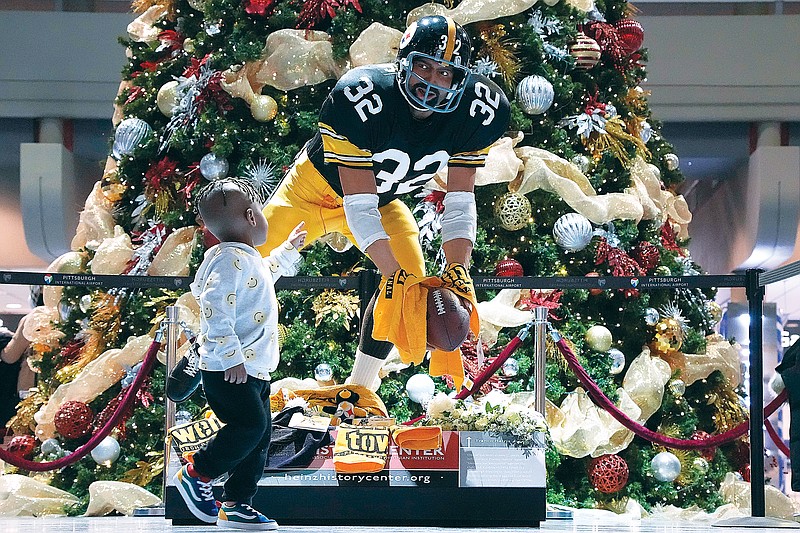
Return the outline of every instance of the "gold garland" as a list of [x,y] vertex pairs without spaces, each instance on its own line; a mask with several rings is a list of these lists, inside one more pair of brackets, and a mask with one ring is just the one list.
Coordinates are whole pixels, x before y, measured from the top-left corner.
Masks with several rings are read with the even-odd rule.
[[151,457],[151,461],[136,461],[136,467],[125,472],[119,481],[135,484],[144,487],[154,479],[163,473],[164,467],[164,456],[163,452],[149,451],[145,457]]
[[516,56],[512,49],[515,43],[511,40],[505,38],[507,34],[503,24],[483,24],[480,30],[480,36],[484,43],[480,50],[480,54],[488,55],[498,66],[506,86],[510,91],[514,86],[514,82],[520,71],[520,61]]
[[630,134],[625,131],[626,126],[622,119],[616,116],[607,120],[605,127],[606,134],[593,131],[588,138],[582,138],[584,144],[589,150],[597,161],[600,159],[603,152],[607,150],[611,152],[626,168],[631,166],[633,158],[629,153],[623,141],[633,144],[636,150],[636,155],[640,155],[646,159],[650,157],[650,153],[641,138]]
[[315,326],[318,326],[330,315],[334,321],[344,316],[344,325],[346,330],[350,330],[352,320],[356,315],[359,309],[360,301],[357,295],[343,292],[331,289],[326,289],[312,301],[312,308],[315,313]]
[[38,388],[32,388],[28,396],[19,402],[16,407],[17,411],[15,415],[6,423],[6,427],[8,428],[16,435],[30,434],[34,432],[36,426],[36,422],[34,416],[46,402],[46,397]]

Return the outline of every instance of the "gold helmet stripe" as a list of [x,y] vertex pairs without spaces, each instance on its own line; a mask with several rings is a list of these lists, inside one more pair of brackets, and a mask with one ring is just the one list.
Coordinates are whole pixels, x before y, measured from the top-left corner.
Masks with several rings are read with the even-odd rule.
[[453,19],[449,17],[444,17],[448,25],[448,31],[446,47],[443,55],[443,59],[447,61],[452,61],[453,57],[453,53],[455,45],[456,27],[455,23]]

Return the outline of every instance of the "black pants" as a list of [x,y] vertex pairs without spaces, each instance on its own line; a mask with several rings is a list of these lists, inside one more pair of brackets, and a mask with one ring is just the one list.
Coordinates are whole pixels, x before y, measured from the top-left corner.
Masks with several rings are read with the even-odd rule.
[[271,418],[269,398],[270,382],[248,376],[245,384],[234,384],[224,381],[224,372],[201,371],[205,394],[209,405],[217,417],[226,424],[194,457],[195,468],[202,475],[215,478],[227,472],[230,476],[224,485],[223,500],[250,504],[257,490],[257,484],[264,471],[271,434]]

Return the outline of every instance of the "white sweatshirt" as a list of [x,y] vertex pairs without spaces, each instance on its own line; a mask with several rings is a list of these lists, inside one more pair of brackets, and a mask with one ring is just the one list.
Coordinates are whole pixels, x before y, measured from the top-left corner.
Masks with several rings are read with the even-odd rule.
[[199,345],[200,369],[211,371],[223,371],[244,362],[248,376],[268,380],[279,363],[278,333],[278,305],[273,282],[283,275],[294,275],[301,260],[300,253],[287,241],[263,259],[258,251],[246,244],[235,242],[224,242],[208,249],[190,287],[201,308]]

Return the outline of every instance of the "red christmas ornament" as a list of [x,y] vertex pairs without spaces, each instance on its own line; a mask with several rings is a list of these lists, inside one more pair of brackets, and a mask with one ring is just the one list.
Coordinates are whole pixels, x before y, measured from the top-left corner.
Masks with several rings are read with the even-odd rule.
[[643,29],[640,23],[634,19],[625,18],[620,20],[615,23],[621,47],[626,55],[630,55],[639,50],[642,46],[644,39],[644,34]]
[[629,469],[625,460],[619,456],[614,454],[608,454],[597,457],[589,463],[588,472],[588,477],[590,482],[595,489],[604,493],[614,493],[620,491],[627,483],[629,476]]
[[[714,459],[716,452],[716,448],[712,446],[708,448],[703,448],[698,450],[702,457],[708,461],[710,461]],[[704,431],[698,430],[691,435],[691,440],[697,440],[701,441],[709,439],[711,435]]]
[[[601,289],[589,289],[590,295],[597,296],[601,294],[602,294],[603,290]],[[597,272],[590,272],[586,274],[585,273],[585,277],[600,277],[600,274]]]
[[244,8],[246,13],[253,15],[265,16],[270,16],[274,10],[274,5],[276,0],[244,0]]
[[29,459],[33,456],[36,445],[36,441],[33,435],[20,435],[12,438],[7,448],[8,452],[20,458]]
[[92,409],[84,403],[79,401],[68,401],[61,405],[54,418],[54,424],[57,431],[60,435],[68,439],[77,439],[83,437],[91,431],[94,415]]
[[656,246],[647,241],[642,241],[635,246],[631,251],[631,255],[634,259],[641,267],[646,272],[650,271],[659,265],[660,258],[660,252]]
[[613,276],[639,276],[645,273],[636,261],[635,261],[621,249],[610,246],[605,238],[601,238],[596,253],[595,265],[599,265],[606,262],[611,269]]
[[502,259],[496,266],[494,272],[495,276],[502,277],[517,277],[524,276],[524,271],[522,265],[517,261],[513,259]]

